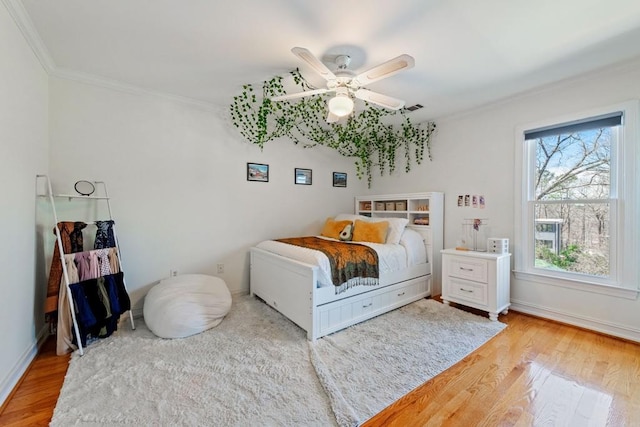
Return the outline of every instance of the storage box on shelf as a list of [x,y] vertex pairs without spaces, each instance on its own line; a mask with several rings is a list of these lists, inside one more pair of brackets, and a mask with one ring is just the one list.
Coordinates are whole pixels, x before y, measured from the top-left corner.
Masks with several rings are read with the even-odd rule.
[[360,202],[359,209],[361,211],[371,211],[372,209],[372,203],[367,201],[362,201],[364,202]]
[[356,214],[372,217],[383,217],[404,218],[408,219],[408,227],[417,231],[423,236],[432,273],[432,295],[439,295],[441,291],[441,270],[440,251],[443,247],[443,193],[437,192],[427,192],[423,193],[399,194],[380,196],[357,197],[355,201]]

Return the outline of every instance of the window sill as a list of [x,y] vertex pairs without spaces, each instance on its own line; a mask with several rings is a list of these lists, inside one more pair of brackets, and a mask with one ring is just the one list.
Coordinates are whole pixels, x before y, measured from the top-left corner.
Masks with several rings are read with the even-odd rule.
[[518,279],[539,283],[583,291],[584,292],[596,293],[625,299],[636,300],[640,293],[640,289],[635,289],[625,288],[591,282],[565,279],[543,274],[520,271],[514,270],[514,276]]

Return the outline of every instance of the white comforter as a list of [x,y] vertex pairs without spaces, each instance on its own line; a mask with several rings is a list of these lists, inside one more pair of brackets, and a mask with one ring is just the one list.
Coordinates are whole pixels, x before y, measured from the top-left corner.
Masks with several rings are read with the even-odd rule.
[[[273,253],[305,263],[319,266],[318,281],[320,286],[332,286],[331,273],[331,269],[328,257],[323,253],[319,251],[271,240],[260,242],[256,247]],[[416,258],[408,255],[405,246],[398,244],[380,244],[364,242],[357,242],[375,250],[378,255],[379,263],[379,270],[380,274],[388,273],[401,270],[407,268],[408,264],[408,260],[412,260]],[[335,240],[326,237],[316,236],[328,240]],[[426,256],[421,258],[426,259]]]

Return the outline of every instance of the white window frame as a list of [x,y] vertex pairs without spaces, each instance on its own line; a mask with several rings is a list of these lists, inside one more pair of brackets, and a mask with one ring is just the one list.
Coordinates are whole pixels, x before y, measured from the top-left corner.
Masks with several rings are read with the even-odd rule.
[[[635,100],[611,106],[523,125],[516,128],[515,171],[514,254],[515,278],[636,300],[640,290],[639,280],[640,276],[640,231],[638,230],[640,213],[640,150],[639,146],[640,142],[640,101]],[[617,111],[623,112],[622,124],[617,144],[611,148],[611,173],[612,191],[610,195],[611,256],[610,277],[601,279],[594,276],[586,276],[565,272],[540,269],[534,267],[534,229],[533,225],[534,215],[530,184],[535,172],[535,144],[525,142],[525,131],[575,122],[612,113]]]

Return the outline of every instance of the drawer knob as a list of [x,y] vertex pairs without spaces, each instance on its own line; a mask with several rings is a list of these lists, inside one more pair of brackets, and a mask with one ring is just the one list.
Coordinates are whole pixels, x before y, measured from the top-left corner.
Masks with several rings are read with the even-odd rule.
[[397,296],[401,296],[405,295],[405,294],[404,290],[402,293],[397,294]]
[[468,293],[473,293],[473,290],[463,289],[465,288],[460,288],[460,292],[461,291]]
[[460,267],[460,270],[472,272],[474,270],[471,268],[466,268]]
[[371,306],[372,304],[372,302],[368,303],[370,304],[364,305],[363,304],[362,308],[367,308]]

